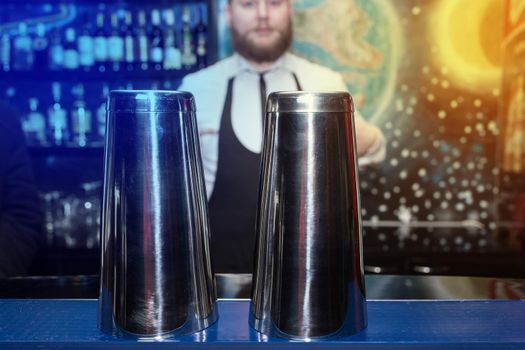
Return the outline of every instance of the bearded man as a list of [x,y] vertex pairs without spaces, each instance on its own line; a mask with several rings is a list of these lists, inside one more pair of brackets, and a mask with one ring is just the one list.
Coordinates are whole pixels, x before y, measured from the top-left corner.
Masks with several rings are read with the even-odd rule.
[[[292,39],[292,5],[290,0],[229,0],[224,13],[230,31],[235,52],[232,56],[198,72],[184,78],[180,90],[192,92],[195,97],[202,156],[208,198],[211,233],[211,254],[215,271],[225,273],[246,273],[252,270],[255,236],[255,219],[258,196],[258,186],[264,110],[267,96],[270,92],[290,90],[347,91],[346,86],[340,74],[296,56],[288,52]],[[385,141],[380,129],[358,117],[355,122],[357,141],[357,151],[360,166],[383,161],[385,154]]]

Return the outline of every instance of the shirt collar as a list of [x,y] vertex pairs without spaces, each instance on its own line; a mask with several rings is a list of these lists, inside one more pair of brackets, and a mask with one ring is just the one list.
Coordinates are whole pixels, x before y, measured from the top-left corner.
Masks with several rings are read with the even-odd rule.
[[[238,69],[238,73],[244,72],[248,72],[256,74],[261,73],[254,69],[246,59],[237,53],[234,53],[235,61],[236,59]],[[285,52],[265,73],[277,70],[281,68],[286,68],[289,54],[288,52]]]

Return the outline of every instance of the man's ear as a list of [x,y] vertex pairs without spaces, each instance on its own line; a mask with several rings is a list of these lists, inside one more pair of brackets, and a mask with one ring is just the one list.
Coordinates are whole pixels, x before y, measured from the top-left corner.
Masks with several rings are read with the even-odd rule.
[[224,14],[227,26],[229,27],[227,28],[231,28],[232,24],[231,25],[232,19],[232,8],[230,3],[229,3],[225,6],[224,10]]

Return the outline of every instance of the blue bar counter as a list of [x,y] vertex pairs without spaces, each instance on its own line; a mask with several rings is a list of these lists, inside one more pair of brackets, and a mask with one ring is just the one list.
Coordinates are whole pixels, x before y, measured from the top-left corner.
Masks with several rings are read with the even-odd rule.
[[268,338],[250,329],[248,322],[249,300],[220,300],[218,304],[220,316],[219,321],[206,330],[191,336],[152,342],[113,338],[100,333],[97,328],[97,300],[12,300],[4,299],[0,302],[0,349],[193,349],[197,348],[218,349],[403,349],[525,349],[525,301],[400,301],[368,301],[369,326],[366,330],[351,337],[328,341],[308,342],[292,342],[280,339]]

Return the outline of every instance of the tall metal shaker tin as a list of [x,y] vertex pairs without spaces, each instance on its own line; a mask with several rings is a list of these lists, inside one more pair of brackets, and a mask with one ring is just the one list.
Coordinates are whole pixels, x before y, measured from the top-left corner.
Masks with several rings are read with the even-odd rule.
[[107,105],[107,133],[106,137],[101,249],[102,257],[99,309],[99,327],[104,333],[123,336],[160,338],[187,334],[203,330],[217,320],[216,298],[209,253],[209,230],[206,199],[196,123],[194,98],[190,93],[169,91],[111,91]]
[[302,340],[352,335],[367,326],[367,318],[362,255],[362,242],[359,188],[352,100],[347,92],[278,92],[270,95],[267,104],[267,115],[263,146],[257,225],[256,259],[250,313],[250,324],[254,329],[267,335]]

